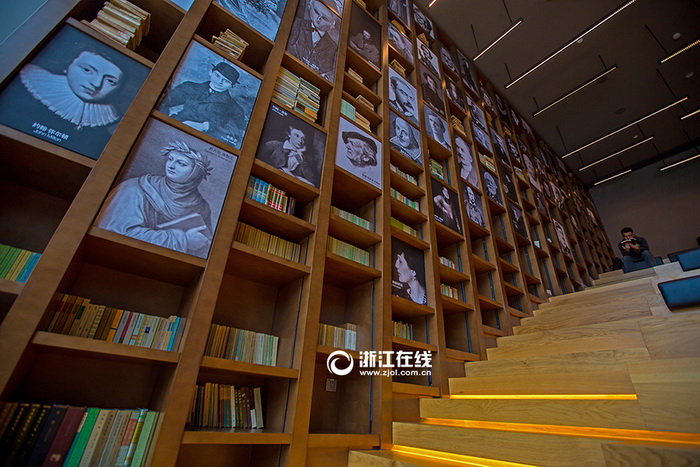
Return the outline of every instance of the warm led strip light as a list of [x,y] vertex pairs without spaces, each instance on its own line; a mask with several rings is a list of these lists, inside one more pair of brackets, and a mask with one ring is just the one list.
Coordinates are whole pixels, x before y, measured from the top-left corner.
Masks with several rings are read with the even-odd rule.
[[627,170],[607,178],[594,183],[594,186],[596,186],[616,178],[626,174],[632,171],[632,169],[627,169]]
[[550,60],[578,41],[598,27],[624,9],[636,1],[637,0],[631,0],[626,3],[589,28],[556,51],[544,59],[510,83],[505,86],[506,89],[512,86],[522,79],[530,74]]
[[663,171],[682,164],[690,161],[699,157],[700,157],[700,153],[683,160],[682,160],[670,165],[662,167],[658,170]]
[[432,0],[427,6],[427,8],[431,8],[437,1],[438,0]]
[[631,149],[654,139],[654,136],[650,136],[650,137],[626,147],[616,152],[589,164],[578,169],[580,171],[587,169],[616,156],[627,151]]
[[485,400],[499,399],[502,400],[637,400],[637,394],[544,394],[540,395],[534,394],[517,394],[515,395],[449,395],[450,399]]
[[654,111],[650,113],[645,116],[638,119],[591,142],[584,145],[561,156],[562,159],[568,157],[581,150],[589,147],[611,136],[635,125],[638,123],[681,103],[688,99],[687,96],[668,105]]
[[578,92],[596,81],[604,76],[617,69],[618,67],[617,65],[613,65],[612,67],[599,74],[592,78],[588,81],[578,86],[578,87],[557,99],[543,108],[532,114],[533,117],[535,117]]
[[490,49],[494,46],[507,35],[523,22],[523,18],[521,18],[513,24],[504,32],[473,59],[474,63],[484,54]]
[[662,64],[682,53],[686,51],[692,47],[700,43],[700,39],[698,39],[693,42],[685,46],[677,51],[666,57],[658,61],[661,65]]
[[516,423],[481,421],[433,418],[421,418],[420,422],[427,425],[457,427],[464,428],[526,433],[608,439],[677,443],[700,446],[700,434],[658,431],[594,427]]
[[437,460],[446,464],[475,466],[482,467],[534,467],[529,464],[525,464],[491,459],[482,458],[447,452],[413,447],[400,445],[394,445],[391,451],[410,456]]
[[689,113],[685,115],[680,117],[680,120],[684,120],[699,113],[700,113],[700,108],[696,109],[696,110]]

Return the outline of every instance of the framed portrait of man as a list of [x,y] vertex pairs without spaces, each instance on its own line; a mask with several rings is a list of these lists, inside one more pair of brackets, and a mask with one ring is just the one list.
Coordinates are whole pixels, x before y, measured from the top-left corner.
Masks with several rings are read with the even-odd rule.
[[381,67],[381,48],[380,44],[381,34],[381,27],[379,23],[371,17],[358,5],[353,3],[351,11],[349,40],[348,42],[349,48],[355,51],[370,63],[378,69]]
[[422,166],[422,158],[421,137],[420,132],[417,128],[401,117],[392,111],[390,114],[390,146],[402,154]]
[[514,228],[514,230],[524,238],[528,238],[527,230],[522,210],[517,206],[509,201],[509,207]]
[[490,93],[486,87],[486,86],[481,83],[480,84],[480,88],[482,99],[487,108],[491,110],[491,112],[496,113],[496,109],[493,98],[492,98]]
[[413,7],[414,19],[415,23],[421,27],[431,38],[435,38],[434,26],[432,22],[422,11],[418,6],[414,4]]
[[429,72],[425,66],[421,64],[419,67],[422,92],[424,102],[428,104],[444,118],[446,115],[442,87],[440,81],[436,76]]
[[455,61],[451,52],[444,45],[440,47],[440,58],[443,64],[457,75],[459,74]]
[[469,108],[471,116],[472,121],[482,128],[483,130],[487,130],[487,121],[485,113],[481,107],[473,100],[467,95],[467,104]]
[[498,93],[494,91],[494,95],[499,116],[503,122],[508,122],[508,111],[506,102],[504,98]]
[[464,139],[460,136],[455,136],[455,149],[457,154],[457,158],[459,166],[459,174],[461,178],[473,186],[479,188],[480,188],[478,171],[472,146]]
[[447,227],[462,234],[462,225],[458,197],[457,193],[453,191],[436,179],[431,177],[434,213],[435,220]]
[[419,61],[423,63],[430,71],[437,76],[440,76],[439,65],[437,57],[428,46],[421,41],[417,41],[418,49],[417,47]]
[[501,162],[510,168],[510,161],[507,153],[506,144],[503,138],[494,130],[496,129],[490,128],[491,135],[493,142],[496,155]]
[[126,49],[122,51],[77,29],[67,23],[36,53],[0,93],[0,123],[19,131],[93,159],[98,159],[150,71],[150,67],[127,55]]
[[474,95],[478,95],[478,92],[476,82],[476,77],[475,73],[474,68],[469,59],[465,57],[463,53],[458,50],[457,54],[462,78],[465,84],[471,91]]
[[493,153],[493,148],[490,140],[488,135],[485,130],[478,125],[472,124],[473,133],[476,140],[480,144],[491,153]]
[[486,189],[486,195],[491,199],[501,206],[504,205],[502,196],[497,177],[489,171],[485,169],[484,174],[484,185]]
[[318,188],[320,184],[326,140],[326,134],[316,127],[284,108],[272,103],[267,115],[256,154],[256,158],[302,181]]
[[275,41],[284,12],[287,4],[287,0],[267,0],[263,1],[255,0],[216,0],[221,6],[270,40]]
[[391,68],[389,68],[389,103],[394,109],[416,125],[418,124],[418,102],[416,89],[404,78]]
[[327,6],[336,12],[339,16],[343,16],[344,6],[344,0],[322,0]]
[[463,184],[464,194],[466,202],[466,211],[469,219],[474,222],[483,227],[486,227],[485,219],[483,209],[482,196],[469,185]]
[[340,31],[340,17],[324,3],[320,0],[300,0],[287,45],[287,51],[321,76],[331,82],[334,81]]
[[206,259],[207,257],[237,160],[237,156],[152,117],[145,126],[100,211],[96,220],[97,227],[152,244]]
[[500,166],[500,172],[504,190],[504,194],[509,198],[517,202],[517,194],[515,182],[513,174],[502,163]]
[[423,251],[404,242],[392,237],[392,258],[394,267],[392,271],[392,295],[423,305],[427,305],[427,299],[424,255]]
[[518,164],[522,165],[523,163],[519,152],[516,144],[512,137],[509,133],[506,133],[506,137],[505,137],[508,150],[509,150],[510,155]]
[[538,210],[544,215],[548,217],[549,217],[549,214],[546,201],[544,195],[544,194],[539,191],[534,191],[536,204]]
[[336,156],[336,165],[378,188],[382,189],[382,175],[381,170],[382,144],[378,139],[341,117],[339,127],[338,142]]
[[388,29],[388,38],[390,46],[393,48],[410,63],[414,63],[413,47],[410,39],[400,32],[396,26],[389,22]]
[[425,123],[428,134],[431,137],[446,149],[451,150],[451,145],[447,122],[437,113],[429,107],[424,106]]
[[529,157],[523,153],[523,158],[525,167],[528,174],[529,181],[533,188],[535,188],[540,191],[543,191],[539,181],[533,164]]
[[408,0],[388,0],[388,6],[389,10],[406,26],[409,28],[411,27],[409,12],[409,4]]
[[562,253],[572,258],[572,253],[570,245],[563,225],[559,223],[556,219],[552,219],[560,246]]
[[463,92],[452,79],[446,76],[446,81],[445,79],[447,95],[452,102],[465,111],[466,107],[465,100]]
[[194,129],[207,134],[237,149],[241,148],[261,83],[260,79],[241,66],[227,60],[201,43],[193,41],[189,46],[158,104],[157,109]]

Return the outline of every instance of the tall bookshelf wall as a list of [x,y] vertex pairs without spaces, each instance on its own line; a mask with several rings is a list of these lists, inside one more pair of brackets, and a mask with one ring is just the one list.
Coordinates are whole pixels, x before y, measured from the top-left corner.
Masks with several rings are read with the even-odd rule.
[[[152,70],[97,162],[0,124],[3,206],[0,210],[0,243],[43,254],[26,284],[0,279],[0,331],[2,400],[123,408],[148,408],[162,414],[147,458],[151,465],[195,465],[204,457],[209,465],[276,465],[342,465],[347,449],[391,446],[391,421],[417,418],[417,398],[447,395],[448,377],[464,375],[464,362],[480,360],[498,336],[505,336],[548,297],[582,290],[611,265],[614,254],[586,190],[520,118],[502,99],[503,111],[488,105],[498,93],[476,70],[474,87],[440,60],[439,85],[444,112],[450,149],[430,136],[422,66],[417,59],[420,34],[438,57],[444,47],[457,63],[458,46],[435,26],[432,38],[418,23],[403,24],[414,62],[388,43],[389,23],[404,21],[381,0],[368,0],[365,6],[345,0],[334,81],[328,81],[285,50],[299,0],[288,0],[276,41],[269,40],[212,0],[196,0],[187,12],[168,0],[133,0],[152,15],[151,32],[131,56]],[[239,156],[207,260],[109,232],[95,225],[95,217],[149,117],[160,121]],[[234,149],[154,109],[190,42],[209,45],[207,38],[229,28],[250,44],[237,65],[263,80],[241,150]],[[321,104],[318,118],[309,124],[326,135],[325,156],[319,189],[255,158],[280,66],[320,88]],[[46,332],[53,315],[51,308],[55,294],[72,294],[111,306],[164,317],[177,314],[185,324],[180,345],[173,351],[157,350]],[[356,361],[362,351],[428,351],[432,356],[431,376],[335,376],[328,372],[325,359],[337,348],[317,343],[321,325],[339,326],[351,322],[357,329]],[[208,429],[187,424],[196,385],[209,382],[262,388],[265,429]],[[95,17],[98,6],[87,0],[50,1],[4,44],[3,80],[6,84],[42,44],[66,21],[94,37],[101,37],[78,22]],[[369,122],[372,136],[381,142],[381,188],[375,186],[335,164],[341,122],[350,122],[340,111],[346,100]],[[392,137],[389,69],[393,60],[402,65],[418,96],[417,123],[423,153],[414,161],[389,144]],[[270,366],[206,356],[205,349],[212,324],[278,336],[277,363]],[[427,305],[392,295],[393,244],[398,241],[418,250],[424,261]],[[355,7],[381,28],[381,65],[377,68],[349,46],[350,16]],[[236,240],[236,231],[243,222],[301,245],[300,261],[284,259]],[[266,180],[297,199],[293,214],[278,211],[245,196],[250,175]],[[493,133],[482,142],[474,136],[475,111],[447,94],[448,81],[483,112],[489,130],[515,144],[517,153],[495,154]],[[437,221],[434,199],[446,190],[455,198],[459,222],[449,227]],[[468,142],[477,172],[477,181],[462,180],[455,138]],[[328,250],[331,237],[367,251],[367,265]],[[467,187],[482,198],[483,225],[469,217]],[[394,321],[412,325],[412,339],[393,335]],[[369,229],[354,224],[331,208],[342,210],[369,221]],[[502,200],[487,197],[486,179],[495,180]],[[521,212],[524,230],[515,229],[513,206]],[[569,246],[563,245],[554,225],[561,225]],[[452,116],[463,125],[463,133],[451,124]],[[414,229],[412,234],[396,225],[395,220]],[[530,175],[523,158],[535,161]],[[357,100],[358,95],[371,103],[373,110]],[[441,167],[440,177],[430,167]],[[563,194],[556,198],[552,185]]]

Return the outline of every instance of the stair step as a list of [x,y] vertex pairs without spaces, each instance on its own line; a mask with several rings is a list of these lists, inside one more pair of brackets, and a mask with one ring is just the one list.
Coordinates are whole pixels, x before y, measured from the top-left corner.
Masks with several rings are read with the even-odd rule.
[[454,395],[470,394],[492,395],[496,394],[505,395],[521,394],[525,395],[538,394],[631,394],[635,393],[626,365],[609,366],[605,370],[593,371],[558,373],[542,373],[534,377],[530,375],[490,376],[449,378],[449,394]]
[[541,306],[538,310],[535,310],[534,316],[546,315],[552,313],[559,313],[563,310],[568,310],[585,308],[593,306],[605,305],[612,306],[618,303],[624,304],[628,300],[651,295],[658,294],[651,282],[647,282],[630,290],[624,289],[591,295],[583,296],[576,300],[570,300],[565,302],[561,302],[554,306],[545,307]]
[[374,450],[372,451],[349,451],[348,458],[348,467],[415,467],[419,466],[424,467],[445,467],[444,463],[423,458],[423,459],[415,457],[384,450]]
[[644,336],[649,352],[653,359],[692,357],[700,356],[700,321],[700,312],[695,311],[664,318],[648,318],[639,321],[640,329]]
[[650,360],[649,353],[645,347],[635,348],[598,351],[589,351],[565,354],[547,355],[532,357],[512,358],[500,360],[489,360],[465,363],[465,373],[467,377],[488,376],[509,376],[519,374],[534,374],[546,372],[560,373],[594,371],[631,362]]
[[[633,332],[640,332],[639,323],[640,319],[631,319],[600,323],[577,327],[546,330],[535,333],[528,333],[501,337],[497,340],[498,348],[533,344],[556,343],[572,339],[587,338],[597,338]],[[649,318],[641,318],[644,320]]]
[[694,447],[686,445],[641,445],[621,443],[602,444],[603,453],[606,465],[611,467],[634,466],[648,466],[652,467],[673,466],[691,466],[700,464],[700,447]]
[[549,308],[578,302],[594,298],[600,296],[608,295],[613,296],[618,293],[624,293],[631,290],[642,290],[647,289],[653,292],[652,283],[652,278],[643,278],[637,280],[619,284],[612,284],[604,287],[594,288],[589,288],[585,290],[567,294],[559,295],[550,298],[549,301],[541,305],[540,308]]
[[613,275],[603,278],[595,279],[593,282],[594,288],[614,283],[619,283],[633,280],[638,279],[644,277],[654,276],[657,274],[654,267],[626,273],[621,275]]

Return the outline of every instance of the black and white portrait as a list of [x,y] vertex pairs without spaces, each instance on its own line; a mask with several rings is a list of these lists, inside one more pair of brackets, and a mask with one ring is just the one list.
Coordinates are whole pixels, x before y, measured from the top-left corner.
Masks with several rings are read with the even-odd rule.
[[503,122],[508,122],[508,112],[506,102],[502,96],[498,93],[494,93],[495,100],[499,115]]
[[390,114],[390,145],[399,152],[415,162],[422,165],[421,135],[418,129],[392,111]]
[[489,109],[494,113],[496,113],[496,108],[493,99],[490,94],[486,87],[482,84],[480,82],[480,87],[481,95],[485,105]]
[[466,211],[469,218],[474,222],[483,227],[486,227],[485,219],[483,211],[482,197],[471,187],[465,184],[464,187],[464,194],[466,202]]
[[382,151],[382,143],[374,137],[362,130],[345,119],[341,117],[340,120],[336,160],[337,165],[374,186],[381,189],[382,187],[381,159]]
[[392,238],[392,258],[394,267],[392,271],[392,295],[409,300],[422,305],[427,305],[427,298],[425,272],[424,254],[421,250],[395,238]]
[[486,195],[498,204],[503,206],[503,200],[498,182],[498,178],[489,171],[485,169],[484,174],[484,183],[486,190]]
[[572,253],[564,227],[554,218],[552,221],[554,225],[557,237],[559,241],[560,246],[562,253],[570,257],[572,256]]
[[526,225],[522,210],[514,204],[509,202],[509,207],[514,228],[514,230],[524,238],[528,238]]
[[437,57],[428,46],[421,41],[417,41],[418,58],[430,71],[437,76],[440,76],[439,69],[439,65]]
[[536,204],[538,210],[544,215],[548,217],[549,217],[549,214],[546,201],[544,195],[544,194],[539,191],[534,191]]
[[264,36],[272,41],[275,41],[284,11],[287,4],[287,0],[215,0],[222,6]]
[[554,203],[561,209],[565,209],[565,199],[562,190],[555,184],[551,182],[550,181],[552,190],[553,198]]
[[486,131],[477,125],[472,125],[474,137],[478,143],[479,143],[486,149],[490,152],[494,152],[492,147],[491,142]]
[[467,104],[469,108],[471,116],[472,121],[474,122],[484,130],[488,129],[487,128],[487,121],[485,113],[477,103],[468,96],[467,97]]
[[424,107],[425,124],[428,135],[447,149],[451,151],[451,145],[447,122],[439,115],[429,107]]
[[510,168],[510,161],[507,153],[506,144],[504,140],[495,130],[496,129],[491,128],[491,135],[493,142],[496,155],[501,162]]
[[527,155],[523,154],[523,158],[526,170],[528,174],[528,177],[533,188],[541,191],[542,189],[538,179],[533,165],[531,160]]
[[428,71],[426,67],[421,64],[419,68],[421,73],[421,84],[423,99],[426,103],[433,107],[442,117],[445,117],[445,107],[442,89],[439,79],[434,75]]
[[501,179],[503,186],[505,196],[517,202],[518,198],[517,197],[516,187],[513,175],[504,165],[500,165],[500,169]]
[[162,112],[197,130],[207,134],[238,149],[241,148],[261,83],[261,80],[239,66],[227,60],[198,42],[193,41],[182,59],[157,107]]
[[440,51],[440,56],[442,63],[456,74],[459,74],[457,67],[451,52],[444,46],[441,46]]
[[529,155],[529,149],[528,147],[522,140],[518,139],[518,144],[520,151],[522,155]]
[[409,19],[408,0],[389,0],[389,10],[396,15],[397,18],[406,26],[410,28],[411,27],[411,23]]
[[344,9],[344,0],[322,0],[325,4],[333,10],[339,15],[342,16]]
[[522,160],[516,144],[511,136],[507,132],[506,139],[507,147],[511,156],[518,164],[522,165]]
[[458,59],[461,70],[461,75],[465,84],[471,90],[474,95],[478,94],[477,90],[475,73],[472,65],[470,61],[463,55],[461,51],[458,51]]
[[512,108],[510,110],[511,118],[512,122],[515,127],[520,128],[521,124],[521,119],[517,112]]
[[549,181],[545,178],[547,177],[542,177],[541,182],[541,186],[544,193],[547,198],[553,202],[554,202],[554,199],[551,187]]
[[415,23],[423,29],[431,38],[435,38],[434,27],[432,22],[415,4],[413,5],[414,19]]
[[329,81],[334,81],[340,29],[341,18],[320,0],[301,0],[298,7],[287,46],[287,51]]
[[272,103],[268,113],[256,154],[256,158],[273,166],[284,172],[318,188],[320,184],[326,138],[326,134],[304,120],[276,104]]
[[392,107],[412,122],[418,125],[418,108],[417,91],[412,85],[391,68],[389,68],[389,102]]
[[456,84],[453,80],[446,76],[446,80],[445,81],[447,94],[450,100],[459,107],[464,110],[465,108],[465,102],[464,95],[462,91]]
[[139,240],[202,258],[207,258],[211,243],[237,159],[235,155],[219,148],[155,119],[151,119],[146,125],[109,194],[96,220],[98,227]]
[[435,220],[447,227],[462,234],[461,218],[457,193],[456,193],[441,183],[436,178],[431,178],[432,184],[433,203]]
[[381,37],[381,26],[360,7],[354,3],[351,10],[349,47],[360,55],[377,68],[381,67],[380,41]]
[[68,25],[64,25],[55,35],[18,73],[0,95],[0,123],[93,159],[97,159],[108,142],[151,69],[113,48]]
[[390,23],[388,26],[388,36],[389,44],[402,56],[411,63],[414,63],[413,49],[412,44],[410,39],[400,32],[396,26]]
[[470,144],[460,136],[455,136],[455,146],[460,173],[459,174],[461,178],[473,186],[478,188],[480,187],[477,166],[472,148]]

